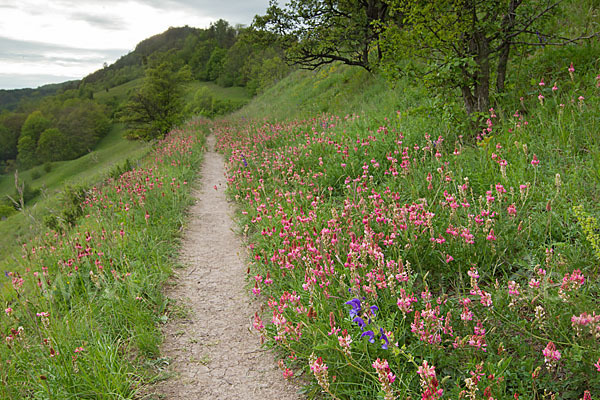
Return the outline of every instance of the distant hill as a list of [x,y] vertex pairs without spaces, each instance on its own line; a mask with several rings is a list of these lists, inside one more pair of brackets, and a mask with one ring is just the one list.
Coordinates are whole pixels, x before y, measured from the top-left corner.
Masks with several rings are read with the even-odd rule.
[[155,35],[140,42],[133,51],[121,57],[114,63],[92,73],[80,80],[67,81],[62,83],[45,85],[35,89],[26,89],[0,90],[0,110],[15,110],[19,103],[24,99],[34,100],[58,94],[71,89],[77,89],[80,85],[85,84],[97,90],[111,88],[143,76],[143,62],[155,52],[161,52],[173,49],[180,50],[183,46],[186,38],[191,34],[197,34],[201,29],[185,26],[172,28],[160,34]]
[[191,34],[197,34],[201,29],[186,26],[182,27],[172,27],[160,34],[155,35],[140,42],[133,51],[121,57],[114,63],[94,72],[83,78],[82,83],[92,85],[99,89],[114,87],[143,76],[143,65],[146,59],[155,53],[162,52],[174,49],[178,50],[182,49],[186,38]]
[[0,111],[5,110],[13,110],[17,107],[21,100],[25,98],[34,99],[49,96],[71,89],[77,88],[80,82],[79,80],[74,80],[56,84],[49,84],[41,86],[35,89],[30,88],[22,89],[16,89],[10,90],[0,89]]

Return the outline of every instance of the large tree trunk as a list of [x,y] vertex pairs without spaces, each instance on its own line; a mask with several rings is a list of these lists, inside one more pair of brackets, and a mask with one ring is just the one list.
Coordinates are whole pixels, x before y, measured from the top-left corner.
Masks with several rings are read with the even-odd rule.
[[478,68],[474,89],[474,93],[477,100],[477,112],[488,112],[489,108],[490,67],[489,54],[490,52],[488,39],[483,32],[477,32],[475,35],[475,40],[477,48],[477,55],[475,58]]
[[472,93],[471,89],[469,86],[463,85],[462,87],[461,85],[461,90],[465,107],[466,110],[468,115],[471,116],[476,110],[476,100]]
[[[497,69],[496,89],[500,93],[504,91],[505,86],[505,82],[510,50],[510,43],[505,36],[503,39],[503,43],[500,51]],[[521,4],[521,0],[511,0],[507,14],[504,17],[502,23],[502,28],[504,35],[507,35],[514,27],[516,15],[515,12],[517,7]]]
[[490,56],[489,40],[483,32],[476,32],[469,42],[469,50],[470,54],[474,55],[474,60],[477,66],[475,73],[469,73],[466,67],[463,71],[463,80],[470,83],[461,86],[461,90],[466,110],[469,116],[481,112],[488,112],[489,108],[490,65],[489,55]]
[[504,43],[502,48],[500,51],[499,59],[497,68],[496,87],[498,93],[502,93],[505,88],[505,81],[509,57],[510,47],[510,43]]

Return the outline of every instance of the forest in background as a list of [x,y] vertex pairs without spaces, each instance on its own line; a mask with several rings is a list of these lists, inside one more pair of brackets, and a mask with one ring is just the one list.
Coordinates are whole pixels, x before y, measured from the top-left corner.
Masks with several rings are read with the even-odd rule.
[[[124,136],[130,139],[149,139],[166,134],[172,127],[193,115],[212,117],[232,112],[247,103],[248,99],[284,77],[290,70],[283,60],[283,50],[272,41],[256,40],[256,32],[251,28],[230,25],[226,20],[218,20],[206,29],[187,27],[173,28],[140,42],[133,51],[81,80],[46,86],[36,89],[0,90],[0,174],[13,174],[40,165],[44,166],[35,175],[51,172],[53,162],[75,159],[91,152],[112,127],[125,123]],[[32,188],[30,182],[22,181],[22,187],[14,190],[12,196],[27,202],[39,195],[39,188]],[[0,203],[0,216],[8,216],[20,207],[19,203],[4,196]],[[219,95],[219,88],[239,87],[244,89],[247,95],[230,97]],[[165,99],[160,95],[169,90],[177,91],[178,97]],[[193,81],[212,83],[218,86],[194,85]],[[154,75],[154,80],[145,78]]]

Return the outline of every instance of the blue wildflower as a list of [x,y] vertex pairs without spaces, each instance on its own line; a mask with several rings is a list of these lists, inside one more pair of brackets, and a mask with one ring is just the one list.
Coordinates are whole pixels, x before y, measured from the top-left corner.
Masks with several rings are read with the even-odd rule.
[[365,329],[363,328],[367,325],[366,324],[363,319],[357,316],[353,320],[353,322],[356,322],[363,331]]
[[351,318],[360,315],[362,309],[360,300],[357,298],[355,298],[345,303],[346,304],[351,306],[352,308],[349,312]]
[[384,341],[384,342],[382,345],[382,349],[387,350],[389,345],[389,340],[383,329],[384,328],[380,328],[380,339]]
[[367,336],[370,343],[374,343],[375,341],[375,335],[373,331],[369,330],[370,331],[366,331],[361,334],[361,337]]

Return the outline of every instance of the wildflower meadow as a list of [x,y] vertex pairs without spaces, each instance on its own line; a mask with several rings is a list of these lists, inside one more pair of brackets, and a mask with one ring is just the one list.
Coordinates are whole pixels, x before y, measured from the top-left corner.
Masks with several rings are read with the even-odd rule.
[[162,292],[162,284],[170,276],[176,253],[176,240],[184,221],[186,207],[190,204],[190,186],[197,172],[204,140],[202,122],[192,121],[155,144],[151,153],[137,165],[126,164],[126,168],[119,167],[104,183],[82,190],[85,195],[80,207],[81,216],[73,227],[57,224],[57,231],[50,231],[22,246],[22,254],[5,264],[4,279],[0,300],[3,305],[0,320],[0,330],[4,336],[0,348],[0,399],[34,399],[135,398],[143,383],[147,383],[156,377],[156,363],[160,363],[158,348],[162,338],[156,326],[165,321],[174,309]]
[[254,318],[254,329],[279,355],[279,366],[285,379],[299,377],[309,398],[358,399],[600,399],[600,322],[598,272],[600,249],[597,217],[598,182],[598,81],[590,73],[578,75],[577,65],[568,64],[553,76],[537,76],[522,98],[509,102],[516,108],[490,109],[486,126],[474,136],[465,129],[442,121],[429,132],[409,123],[410,114],[401,108],[385,117],[375,113],[329,114],[273,122],[239,119],[213,123],[220,150],[228,156],[229,195],[239,203],[239,223],[250,252],[249,289],[265,306]]

